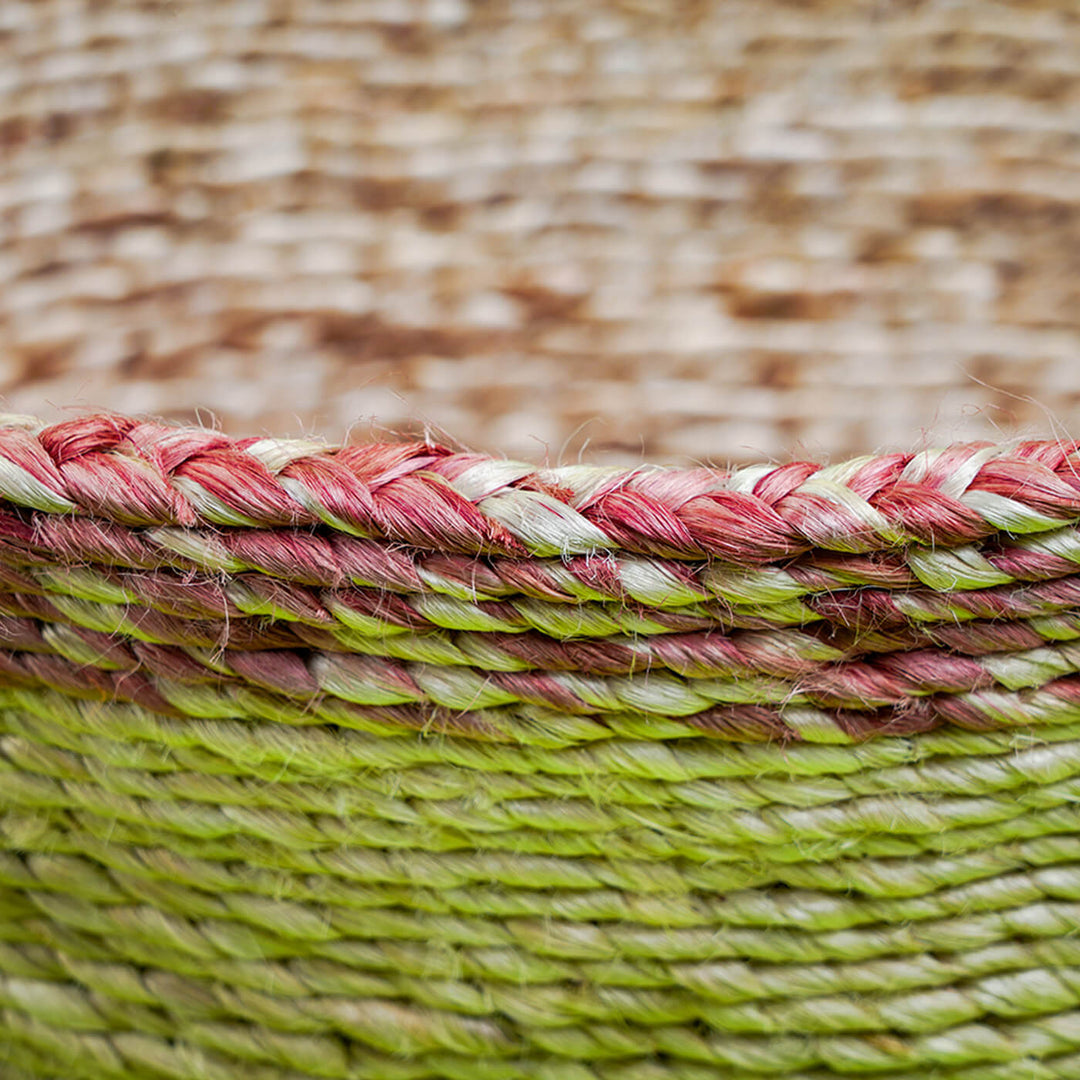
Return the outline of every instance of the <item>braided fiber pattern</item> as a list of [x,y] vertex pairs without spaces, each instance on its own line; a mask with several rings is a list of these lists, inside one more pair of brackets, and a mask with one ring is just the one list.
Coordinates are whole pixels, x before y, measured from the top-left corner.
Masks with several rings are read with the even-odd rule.
[[21,416],[0,418],[0,1072],[13,1080],[824,1080],[838,1076],[955,1080],[1053,1080],[1080,1075],[1080,443],[969,444],[822,466],[801,462],[726,470],[524,465],[421,443],[333,447],[99,416],[47,426]]

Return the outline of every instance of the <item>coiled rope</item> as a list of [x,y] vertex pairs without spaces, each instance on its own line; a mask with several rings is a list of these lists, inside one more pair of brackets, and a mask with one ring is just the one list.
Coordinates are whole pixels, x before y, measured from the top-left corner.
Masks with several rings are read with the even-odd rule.
[[48,426],[14,416],[0,422],[0,1076],[39,1078],[611,1080],[863,1076],[971,1079],[1080,1077],[1080,443],[1018,442],[868,457],[825,467],[803,462],[736,469],[537,467],[420,443],[330,447],[313,440],[231,439],[216,432],[101,415]]

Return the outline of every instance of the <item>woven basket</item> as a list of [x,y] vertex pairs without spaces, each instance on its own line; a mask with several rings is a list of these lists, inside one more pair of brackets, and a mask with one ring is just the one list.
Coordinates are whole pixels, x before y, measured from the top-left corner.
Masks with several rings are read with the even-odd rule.
[[47,427],[9,416],[0,427],[0,572],[3,576],[0,742],[0,1076],[36,1080],[346,1080],[735,1080],[861,1076],[1048,1080],[1080,1076],[1080,755],[1080,449],[1077,444],[968,445],[819,466],[799,463],[734,471],[537,467],[418,444],[349,446],[247,439],[103,415]]
[[0,390],[4,410],[67,419],[63,406],[158,414],[189,424],[213,412],[231,433],[343,435],[358,420],[423,438],[425,420],[489,453],[586,459],[607,464],[718,462],[849,455],[927,445],[1078,426],[1080,191],[1080,3],[1067,0],[0,0]]

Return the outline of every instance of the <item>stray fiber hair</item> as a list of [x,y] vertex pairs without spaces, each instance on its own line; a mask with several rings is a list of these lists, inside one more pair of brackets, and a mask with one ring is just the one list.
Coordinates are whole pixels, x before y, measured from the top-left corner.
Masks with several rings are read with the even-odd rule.
[[315,439],[230,438],[218,432],[103,414],[47,426],[29,417],[0,416],[0,1077],[9,1080],[821,1080],[844,1075],[899,1080],[1061,1080],[1080,1072],[1080,443],[1057,440],[967,444],[842,461],[717,468],[538,466],[416,442],[332,446]]

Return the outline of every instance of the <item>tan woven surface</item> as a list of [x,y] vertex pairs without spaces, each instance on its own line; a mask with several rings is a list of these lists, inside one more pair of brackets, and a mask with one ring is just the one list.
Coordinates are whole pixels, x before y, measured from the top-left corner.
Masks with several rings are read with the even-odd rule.
[[190,418],[207,406],[230,433],[312,430],[336,437],[357,420],[400,431],[434,424],[475,447],[532,458],[587,455],[599,461],[841,454],[920,443],[924,430],[953,439],[1071,424],[1080,389],[1080,312],[1075,287],[1080,226],[1080,8],[1066,1],[1013,3],[558,2],[178,0],[165,3],[6,0],[0,9],[0,386],[6,409],[54,417],[73,404]]

